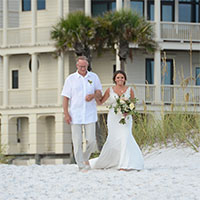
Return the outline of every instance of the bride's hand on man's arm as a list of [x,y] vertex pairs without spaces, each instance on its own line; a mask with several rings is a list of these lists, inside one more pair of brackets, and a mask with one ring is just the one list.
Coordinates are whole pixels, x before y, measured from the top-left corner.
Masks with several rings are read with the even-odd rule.
[[90,94],[86,96],[85,99],[87,102],[91,101],[94,97],[95,99],[95,95],[94,94]]
[[88,94],[85,98],[86,101],[88,102],[95,98],[95,100],[103,98],[102,97],[102,95],[100,90],[96,90],[94,94]]

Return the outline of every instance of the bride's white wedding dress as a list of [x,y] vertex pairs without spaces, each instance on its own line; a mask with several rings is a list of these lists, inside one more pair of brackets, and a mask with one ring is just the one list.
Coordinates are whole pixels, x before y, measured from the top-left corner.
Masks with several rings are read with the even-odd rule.
[[[122,114],[115,114],[113,108],[109,109],[107,125],[108,127],[108,135],[105,143],[99,156],[99,157],[89,160],[90,165],[92,169],[104,169],[108,168],[125,169],[132,169],[141,170],[144,166],[144,162],[143,158],[142,153],[134,138],[132,134],[132,116],[126,117],[126,124],[120,124],[119,122],[122,117]],[[111,86],[110,91],[110,96],[108,100],[109,104],[114,105],[118,96],[113,90]],[[130,96],[130,86],[123,95],[127,98],[131,97]]]

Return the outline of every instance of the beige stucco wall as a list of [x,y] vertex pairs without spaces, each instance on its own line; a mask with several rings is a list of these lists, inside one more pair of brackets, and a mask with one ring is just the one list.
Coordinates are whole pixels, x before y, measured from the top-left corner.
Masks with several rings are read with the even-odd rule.
[[[37,26],[46,26],[55,24],[58,20],[58,0],[50,0],[46,1],[46,9],[44,10],[37,10]],[[32,16],[32,12],[30,11],[22,11],[22,8],[20,3],[20,13],[19,11],[20,17],[19,16],[20,22],[20,27],[31,27]]]
[[[19,0],[7,0],[8,4],[8,28],[12,28],[20,26],[19,25]],[[0,28],[2,28],[3,24],[3,0],[0,0]]]
[[8,88],[11,89],[12,86],[11,81],[12,74],[12,70],[19,70],[19,89],[30,89],[31,87],[31,72],[29,70],[29,63],[31,58],[30,55],[14,55],[9,57],[9,84]]
[[38,72],[38,87],[41,88],[45,88],[50,87],[48,88],[53,88],[57,87],[57,75],[58,63],[56,57],[55,59],[51,53],[46,53],[44,54],[40,54],[38,55],[38,59],[40,64]]
[[2,57],[0,57],[0,91],[3,90],[3,66]]

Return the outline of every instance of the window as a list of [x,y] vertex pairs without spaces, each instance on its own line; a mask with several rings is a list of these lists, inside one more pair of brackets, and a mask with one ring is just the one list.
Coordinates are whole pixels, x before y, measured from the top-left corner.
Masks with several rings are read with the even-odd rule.
[[199,85],[200,87],[200,67],[196,67],[196,85]]
[[170,22],[174,21],[174,1],[172,0],[162,0],[161,3],[161,21],[172,21]]
[[147,19],[151,21],[154,21],[154,0],[151,0],[147,1]]
[[46,8],[45,1],[46,0],[37,0],[37,9],[40,10],[44,10]]
[[130,4],[132,11],[137,13],[141,16],[144,16],[144,1],[142,0],[131,0]]
[[[32,72],[32,59],[30,59],[29,62],[29,71]],[[39,71],[39,60],[37,60],[37,68]]]
[[[166,69],[164,69],[165,65],[163,62],[161,65],[161,75],[162,73],[161,78],[161,84],[169,85],[173,84],[173,60],[169,59],[167,59],[166,62]],[[163,76],[163,70],[165,71]]]
[[[166,64],[167,62],[166,71],[163,76],[162,73],[164,67],[164,65],[165,64],[161,63],[161,84],[164,84],[169,85],[173,84],[173,60],[171,59],[167,59]],[[146,82],[149,84],[154,84],[154,59],[146,59]]]
[[22,0],[22,11],[30,11],[31,9],[31,0]]
[[[31,11],[31,0],[22,0],[22,11]],[[37,10],[44,10],[46,7],[46,0],[37,0]]]
[[94,16],[104,15],[102,14],[108,11],[112,11],[116,10],[116,1],[114,0],[93,0],[92,3],[92,16],[96,17]]
[[[161,21],[174,21],[174,0],[162,0],[161,3]],[[154,21],[154,0],[148,0],[147,3],[147,19],[153,21]]]
[[179,21],[182,22],[196,22],[196,23],[200,22],[200,0],[179,0]]
[[146,81],[145,82],[149,84],[154,84],[154,60],[152,59],[146,59]]
[[18,75],[19,77],[18,70],[13,70],[12,73],[12,89],[18,89],[18,87],[19,83],[18,82],[19,80]]

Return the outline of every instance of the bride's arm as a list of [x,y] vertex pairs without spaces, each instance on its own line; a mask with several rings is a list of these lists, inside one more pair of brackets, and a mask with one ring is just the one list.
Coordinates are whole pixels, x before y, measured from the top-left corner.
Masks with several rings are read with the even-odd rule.
[[133,89],[131,87],[130,91],[130,95],[131,99],[134,99],[135,97]]
[[105,92],[102,98],[101,99],[95,98],[96,101],[98,105],[101,105],[102,104],[109,98],[110,94],[110,88],[108,88]]

